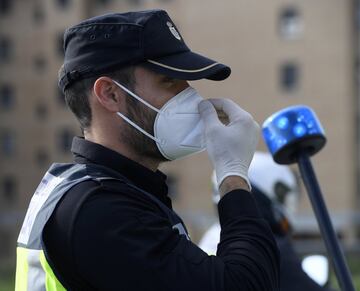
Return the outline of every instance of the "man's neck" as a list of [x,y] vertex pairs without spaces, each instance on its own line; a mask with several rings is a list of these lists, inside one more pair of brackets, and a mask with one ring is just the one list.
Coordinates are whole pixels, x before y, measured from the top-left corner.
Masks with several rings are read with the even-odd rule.
[[157,170],[160,164],[160,161],[153,158],[145,157],[138,154],[128,149],[125,145],[114,142],[108,141],[110,140],[105,140],[100,137],[97,137],[89,133],[85,132],[84,131],[84,135],[85,139],[95,143],[99,144],[112,150],[139,164],[149,169],[154,172]]

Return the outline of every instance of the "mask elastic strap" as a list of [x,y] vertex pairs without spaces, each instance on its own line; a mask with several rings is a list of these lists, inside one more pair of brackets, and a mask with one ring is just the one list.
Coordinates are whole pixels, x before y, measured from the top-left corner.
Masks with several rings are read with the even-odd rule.
[[145,135],[153,140],[158,143],[163,144],[163,141],[159,139],[158,139],[147,132],[139,126],[132,121],[127,117],[121,113],[119,112],[115,113],[122,118],[135,128]]
[[158,113],[160,113],[160,110],[155,107],[146,101],[141,98],[121,84],[114,80],[112,80],[112,81],[126,92],[139,101],[150,108]]

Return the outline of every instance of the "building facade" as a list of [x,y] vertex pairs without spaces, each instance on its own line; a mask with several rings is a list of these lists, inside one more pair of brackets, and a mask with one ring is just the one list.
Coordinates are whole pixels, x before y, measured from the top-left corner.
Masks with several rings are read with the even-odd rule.
[[[325,129],[328,140],[327,145],[313,160],[326,201],[337,229],[346,237],[353,239],[359,206],[357,184],[358,151],[356,138],[357,90],[354,81],[354,34],[352,1],[322,0],[318,1],[282,0],[263,1],[167,0],[129,0],[125,1],[105,0],[0,0],[0,245],[0,261],[13,264],[15,242],[30,199],[43,174],[53,161],[71,161],[69,152],[72,136],[80,133],[76,120],[65,106],[63,97],[57,86],[57,72],[63,61],[62,36],[66,28],[86,18],[113,11],[121,11],[162,8],[168,11],[191,49],[232,66],[232,76],[224,82],[198,81],[192,83],[204,97],[224,97],[231,98],[252,114],[260,124],[272,113],[284,107],[297,104],[307,104],[316,111]],[[163,165],[161,169],[169,175],[171,192],[175,201],[175,206],[188,224],[194,240],[198,241],[203,231],[217,219],[211,199],[211,166],[205,153]],[[298,231],[318,231],[306,194],[303,190],[298,205]],[[262,141],[258,148],[266,150]]]

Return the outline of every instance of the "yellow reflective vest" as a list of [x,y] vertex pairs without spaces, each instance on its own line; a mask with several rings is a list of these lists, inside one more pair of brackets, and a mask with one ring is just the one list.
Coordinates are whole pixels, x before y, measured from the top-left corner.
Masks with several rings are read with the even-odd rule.
[[77,184],[83,181],[93,179],[97,180],[112,179],[117,179],[110,176],[104,176],[104,171],[100,171],[92,166],[93,174],[89,175],[89,171],[87,165],[79,164],[53,164],[44,176],[36,190],[32,198],[25,217],[17,242],[17,258],[15,291],[35,291],[46,290],[57,291],[66,290],[54,273],[47,259],[42,240],[43,229],[59,201],[68,190]]
[[127,179],[116,172],[102,166],[91,164],[53,164],[44,176],[36,190],[32,198],[29,206],[18,238],[17,245],[16,291],[41,291],[46,290],[57,291],[66,290],[59,280],[56,276],[46,257],[46,250],[42,238],[43,230],[48,220],[51,216],[58,203],[66,192],[77,184],[87,180],[94,180],[98,181],[109,180],[116,180],[127,183],[131,187],[135,188],[143,193],[156,203],[166,212],[173,226],[180,234],[185,236],[190,241],[188,234],[180,218],[168,209],[153,196],[132,184]]

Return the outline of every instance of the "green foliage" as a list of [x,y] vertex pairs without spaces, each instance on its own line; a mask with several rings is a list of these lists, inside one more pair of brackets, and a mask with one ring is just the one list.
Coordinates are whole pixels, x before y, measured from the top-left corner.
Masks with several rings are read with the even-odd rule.
[[[347,260],[350,270],[352,274],[352,278],[355,288],[355,290],[360,290],[360,253],[356,255],[349,256],[348,255]],[[336,290],[340,290],[334,270],[332,270],[330,276],[330,286]]]

